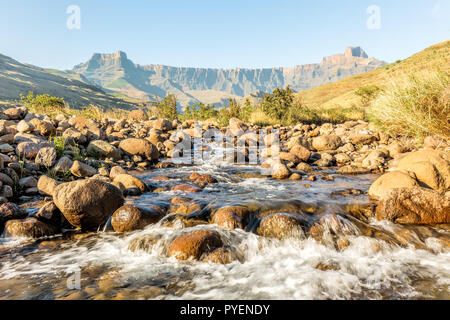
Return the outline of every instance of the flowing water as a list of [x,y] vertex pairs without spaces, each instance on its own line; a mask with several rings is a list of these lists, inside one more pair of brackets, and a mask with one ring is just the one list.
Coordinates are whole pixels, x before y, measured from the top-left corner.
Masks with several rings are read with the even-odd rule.
[[[420,299],[449,299],[450,271],[450,229],[448,225],[434,226],[399,226],[385,221],[377,222],[363,214],[372,207],[366,192],[377,175],[346,176],[335,175],[333,170],[317,172],[318,181],[279,181],[259,176],[259,167],[228,164],[214,158],[197,165],[153,170],[139,174],[143,180],[158,187],[171,186],[186,182],[186,177],[194,172],[211,174],[218,180],[218,184],[209,184],[201,193],[183,194],[167,191],[126,198],[127,203],[142,205],[169,203],[174,196],[189,196],[205,208],[196,214],[199,219],[212,210],[230,204],[244,205],[261,214],[277,212],[301,212],[314,223],[322,217],[325,234],[323,241],[317,241],[310,236],[278,240],[258,236],[253,230],[225,230],[210,224],[186,226],[182,220],[174,220],[168,225],[171,215],[160,223],[132,233],[118,234],[109,231],[84,234],[67,234],[49,239],[35,240],[2,238],[0,244],[0,299],[7,299]],[[167,256],[168,245],[174,237],[185,232],[200,229],[209,229],[217,231],[226,245],[232,248],[241,258],[227,265],[189,261],[181,262]],[[128,246],[135,240],[146,236],[156,239],[145,250],[131,251]],[[348,242],[345,249],[337,248],[332,239],[332,234],[345,237]],[[320,179],[321,175],[334,175],[334,181]],[[164,175],[170,180],[156,180],[152,178]]]

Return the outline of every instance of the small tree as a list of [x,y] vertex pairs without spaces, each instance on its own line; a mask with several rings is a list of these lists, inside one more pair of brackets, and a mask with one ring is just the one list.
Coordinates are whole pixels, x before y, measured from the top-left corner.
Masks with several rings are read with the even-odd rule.
[[262,100],[262,108],[265,114],[278,120],[281,120],[293,105],[294,96],[293,92],[288,85],[285,89],[276,88],[270,95],[266,93]]
[[166,119],[173,120],[178,119],[177,102],[175,95],[168,93],[166,97],[165,96],[161,102],[158,97],[155,95],[156,105],[158,109],[159,116]]

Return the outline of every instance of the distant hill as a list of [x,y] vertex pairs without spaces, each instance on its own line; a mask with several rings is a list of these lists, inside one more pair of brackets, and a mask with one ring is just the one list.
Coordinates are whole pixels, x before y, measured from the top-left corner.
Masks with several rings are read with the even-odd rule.
[[431,71],[439,69],[446,72],[450,71],[450,40],[432,46],[404,60],[389,64],[375,70],[361,74],[336,82],[301,92],[296,94],[296,100],[314,108],[329,108],[358,106],[360,103],[360,98],[354,94],[356,90],[362,87],[371,85],[384,86],[390,83],[394,80],[414,72],[425,71]]
[[279,87],[290,85],[293,90],[298,91],[304,90],[340,80],[357,74],[364,73],[385,65],[385,62],[370,57],[359,47],[348,47],[344,54],[338,54],[324,58],[321,63],[297,66],[290,68],[245,69],[246,68],[224,69],[174,67],[159,65],[139,65],[132,62],[125,53],[120,51],[113,54],[94,54],[90,60],[74,67],[72,71],[80,74],[93,83],[107,90],[124,94],[128,96],[140,99],[151,99],[156,95],[161,98],[169,93],[175,94],[181,105],[185,105],[196,102],[223,104],[227,97],[242,98],[256,91],[270,92]]
[[130,109],[133,104],[114,97],[108,94],[101,88],[89,82],[85,77],[80,74],[69,71],[62,71],[50,69],[45,69],[30,65],[21,63],[9,57],[0,54],[0,101],[9,102],[17,101],[21,93],[25,95],[31,90],[36,94],[49,94],[55,96],[62,97],[72,108],[78,108],[92,104],[101,107],[110,109],[115,108]]

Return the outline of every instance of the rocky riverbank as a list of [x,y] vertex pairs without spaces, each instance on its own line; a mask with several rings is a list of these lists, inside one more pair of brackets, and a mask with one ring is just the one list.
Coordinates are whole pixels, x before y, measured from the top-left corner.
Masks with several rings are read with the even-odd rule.
[[[148,233],[133,238],[127,245],[129,252],[151,252],[158,243],[165,242],[160,255],[179,260],[196,260],[206,263],[226,264],[246,261],[246,254],[232,245],[219,230],[200,227],[214,225],[225,231],[241,230],[268,239],[310,239],[341,252],[352,245],[352,236],[364,236],[402,247],[412,246],[417,249],[437,250],[427,246],[427,239],[436,239],[440,250],[447,251],[450,245],[450,150],[447,142],[429,136],[420,148],[404,137],[391,137],[376,131],[365,121],[351,121],[336,125],[328,123],[321,125],[299,124],[294,127],[280,127],[261,128],[232,118],[227,128],[219,128],[210,123],[169,121],[162,119],[149,119],[141,111],[132,111],[126,120],[105,119],[100,122],[85,118],[60,115],[53,119],[43,115],[29,113],[26,108],[12,108],[0,114],[0,183],[1,187],[0,228],[7,239],[71,239],[103,230],[119,235],[145,229],[157,224],[167,228],[181,228],[180,232],[163,241],[164,235]],[[260,173],[237,170],[232,177],[241,183],[257,179],[262,185],[274,181],[301,185],[305,196],[311,195],[312,201],[299,201],[287,195],[264,199],[265,194],[255,195],[255,199],[212,202],[211,190],[224,187],[222,174],[218,170],[206,173],[196,170],[197,156],[204,160],[219,150],[218,146],[226,150],[220,160],[237,164],[234,168],[247,167],[257,168]],[[369,174],[375,176],[370,187],[356,188],[352,185],[334,190],[321,199],[313,191],[317,185],[340,183],[346,177],[355,181]],[[323,204],[327,197],[340,199],[332,209]],[[175,177],[168,171],[183,167],[185,175]],[[390,221],[390,231],[377,226],[377,221]],[[160,200],[147,203],[140,198],[160,196]],[[141,174],[159,173],[146,180]],[[1,255],[7,254],[11,248],[5,245]],[[325,263],[319,269],[334,269]]]

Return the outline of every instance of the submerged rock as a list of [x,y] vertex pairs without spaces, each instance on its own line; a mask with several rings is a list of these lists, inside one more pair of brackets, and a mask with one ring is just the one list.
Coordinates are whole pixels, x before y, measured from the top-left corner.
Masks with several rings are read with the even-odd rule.
[[429,189],[418,187],[412,187],[408,188],[399,188],[393,189],[386,194],[380,201],[376,211],[376,216],[378,220],[388,220],[402,224],[441,224],[450,223],[450,198],[435,191]]
[[202,255],[212,252],[216,248],[222,247],[223,243],[218,233],[212,231],[200,230],[199,231],[195,231],[176,237],[171,243],[169,249],[169,256],[174,257],[179,260],[185,260],[192,259],[197,260],[201,259]]
[[241,229],[245,229],[248,222],[249,214],[249,209],[243,206],[226,206],[228,207],[223,207],[218,210],[213,214],[212,219],[212,223],[216,224],[221,227],[225,229],[232,230],[237,228]]
[[165,212],[162,208],[151,207],[147,208],[139,206],[125,205],[116,210],[112,216],[111,220],[111,224],[115,232],[128,232],[145,228],[148,225],[156,223],[164,216]]
[[3,231],[4,225],[7,221],[11,220],[20,219],[27,217],[27,213],[26,210],[18,206],[17,204],[8,202],[9,203],[3,203],[0,207],[0,233]]
[[304,238],[304,233],[302,227],[304,223],[300,217],[294,214],[282,213],[276,213],[264,217],[261,221],[259,226],[257,230],[258,235],[270,238],[284,239],[287,238]]
[[87,229],[96,228],[104,224],[117,208],[123,205],[123,197],[122,192],[116,187],[106,182],[90,179],[88,180],[80,180],[61,184],[54,189],[53,196],[54,202],[71,225],[78,228]]
[[38,219],[32,217],[22,220],[10,220],[6,223],[5,228],[8,234],[14,237],[23,237],[38,238],[55,235],[60,231],[57,227],[38,220]]

